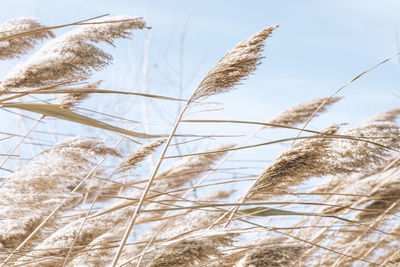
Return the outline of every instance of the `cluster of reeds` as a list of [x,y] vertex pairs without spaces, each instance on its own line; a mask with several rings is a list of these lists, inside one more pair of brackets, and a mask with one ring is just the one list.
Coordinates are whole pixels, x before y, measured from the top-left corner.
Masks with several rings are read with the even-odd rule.
[[[46,27],[34,19],[25,18],[9,20],[0,25],[0,60],[15,58],[27,53],[43,40],[48,42],[26,60],[16,65],[0,82],[0,109],[29,119],[30,128],[16,127],[19,132],[9,132],[5,126],[0,132],[3,149],[0,159],[0,167],[4,176],[0,181],[0,266],[291,266],[397,266],[400,262],[400,164],[398,151],[400,147],[400,130],[396,121],[400,108],[385,111],[354,126],[347,127],[340,122],[320,130],[309,129],[308,123],[342,98],[334,96],[321,98],[301,103],[288,109],[264,122],[225,120],[188,119],[187,111],[202,104],[210,97],[235,89],[254,72],[264,57],[262,53],[266,40],[278,26],[270,26],[249,37],[229,51],[213,66],[188,99],[126,91],[100,89],[101,81],[88,82],[92,73],[106,67],[113,57],[97,45],[102,42],[113,45],[117,38],[131,38],[134,31],[150,29],[142,19],[129,16],[96,18],[60,26]],[[151,133],[117,125],[116,121],[105,122],[106,114],[86,115],[78,104],[90,96],[105,97],[108,93],[184,104],[169,132]],[[273,144],[288,144],[281,154],[261,171],[251,169],[251,174],[241,171],[245,166],[230,160],[241,151],[263,146],[266,152]],[[179,131],[183,124],[227,124],[259,127],[239,144],[226,141],[229,136]],[[55,119],[62,123],[72,123],[111,133],[110,140],[77,136],[58,141],[63,135],[62,128],[52,133],[47,126]],[[290,136],[261,143],[253,143],[256,136],[268,136],[272,129],[278,129]],[[202,139],[216,138],[218,144],[203,148]],[[53,31],[67,27],[67,32],[56,37]],[[312,177],[320,177],[320,182],[309,182]],[[56,99],[44,99],[49,94]]]

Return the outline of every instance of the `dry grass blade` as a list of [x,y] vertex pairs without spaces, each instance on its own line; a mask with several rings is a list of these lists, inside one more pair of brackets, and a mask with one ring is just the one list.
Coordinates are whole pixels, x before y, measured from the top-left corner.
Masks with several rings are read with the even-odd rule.
[[[260,125],[266,127],[291,129],[296,130],[302,130],[299,128],[283,124],[279,124],[267,122],[248,121],[228,120],[182,120],[182,122],[193,123],[218,123],[241,124]],[[303,129],[304,132],[307,132],[317,134],[321,134],[321,132],[319,131],[311,130],[307,129]]]
[[35,104],[13,103],[1,103],[0,107],[9,108],[16,108],[32,112],[38,113],[43,115],[57,118],[65,120],[74,122],[85,125],[115,132],[139,138],[155,138],[166,137],[166,135],[153,135],[135,132],[114,126],[77,113],[70,110],[64,108],[60,105],[52,104]]
[[[140,96],[157,99],[163,100],[176,101],[180,101],[184,102],[187,100],[182,99],[165,96],[160,95],[148,94],[136,92],[131,92],[115,90],[94,89],[88,89],[84,87],[62,88],[49,89],[41,90],[23,90],[22,92],[25,94],[73,94],[77,93],[96,94],[112,94],[133,95]],[[8,91],[7,94],[21,94],[21,91]]]

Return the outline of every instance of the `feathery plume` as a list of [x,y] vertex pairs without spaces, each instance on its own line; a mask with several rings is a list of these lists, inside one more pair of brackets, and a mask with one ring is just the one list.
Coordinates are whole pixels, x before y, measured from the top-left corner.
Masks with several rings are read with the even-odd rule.
[[[330,173],[334,170],[332,165],[327,164],[327,159],[331,160],[333,156],[330,150],[330,146],[332,139],[322,135],[318,135],[313,138],[301,140],[290,149],[282,154],[261,174],[249,193],[249,199],[256,199],[259,197],[265,198],[264,193],[273,191],[277,192],[284,189],[289,186],[297,184],[312,176],[321,176]],[[324,134],[335,134],[338,130],[338,126],[332,126],[321,132]]]
[[[372,220],[376,218],[384,212],[390,207],[397,202],[400,197],[400,181],[396,181],[396,182],[384,185],[371,195],[372,202],[363,208],[366,211],[361,211],[356,217],[361,221],[368,221]],[[397,203],[392,209],[392,211],[388,214],[398,212],[398,208],[400,207],[400,204]]]
[[104,141],[97,139],[90,139],[82,137],[75,137],[66,140],[55,145],[50,151],[54,152],[58,152],[66,156],[71,155],[71,157],[75,155],[78,157],[80,155],[85,155],[93,157],[96,156],[104,156],[108,155],[116,157],[121,157],[121,155],[116,149],[108,147],[103,145]]
[[400,251],[396,251],[396,252],[391,253],[391,255],[386,258],[382,264],[382,266],[395,267],[399,265],[400,263]]
[[[221,212],[217,211],[197,209],[193,209],[183,213],[172,221],[168,221],[163,223],[161,227],[169,231],[164,231],[158,236],[161,238],[169,239],[179,235],[186,232],[190,232],[195,229],[199,229],[207,227],[220,217]],[[213,201],[230,197],[235,191],[216,191],[199,199],[197,202],[208,201]],[[158,228],[161,226],[157,226]]]
[[[65,199],[70,199],[69,203],[65,204],[65,207],[72,205],[76,199],[80,199],[80,195],[76,193],[71,195],[71,192],[89,172],[93,165],[90,159],[100,155],[119,155],[116,151],[110,148],[106,147],[99,141],[79,138],[73,138],[57,144],[51,149],[46,151],[41,158],[30,162],[21,169],[13,174],[4,186],[0,188],[0,245],[9,248],[15,248],[24,238],[28,236],[43,219],[60,203]],[[51,224],[46,227],[52,227]]]
[[203,236],[196,233],[195,237],[191,238],[187,238],[175,242],[171,242],[162,249],[159,254],[155,256],[149,267],[185,266],[192,266],[200,263],[213,257],[220,257],[222,254],[219,247],[229,246],[232,242],[232,236],[225,232],[221,233],[213,231],[203,231]]
[[262,54],[265,39],[269,37],[273,30],[279,26],[275,25],[261,30],[260,32],[241,42],[230,51],[225,54],[207,74],[203,80],[198,86],[192,98],[194,101],[205,97],[226,92],[232,89],[236,86],[250,74],[256,70],[257,65],[259,65],[263,57]]
[[[264,193],[273,191],[277,192],[284,189],[289,185],[295,185],[307,178],[314,176],[321,176],[331,174],[336,174],[358,172],[364,173],[383,165],[391,155],[387,152],[388,148],[398,148],[400,139],[400,129],[392,123],[373,122],[360,125],[342,132],[341,135],[346,136],[352,136],[375,142],[381,145],[368,143],[364,141],[344,138],[316,138],[306,139],[299,142],[291,149],[280,155],[275,162],[266,169],[260,176],[250,192],[250,199],[256,199],[259,197],[265,198]],[[338,129],[335,125],[323,131],[324,134],[335,134]]]
[[[328,207],[324,209],[324,213],[333,214],[345,209],[344,207],[350,207],[357,202],[359,205],[370,202],[367,206],[363,208],[366,211],[362,211],[358,214],[358,218],[365,220],[374,218],[378,216],[397,200],[400,192],[400,180],[398,179],[399,171],[398,167],[382,172],[373,174],[368,177],[358,177],[358,179],[351,182],[347,182],[339,188],[335,189],[335,192],[339,192],[342,194],[349,194],[345,196],[339,195],[335,195],[328,198],[330,202],[337,204],[343,207]],[[358,195],[364,195],[365,197],[361,199]]]
[[2,89],[6,90],[10,88],[44,86],[57,83],[64,83],[72,80],[76,81],[87,79],[93,70],[100,70],[111,62],[112,56],[106,53],[92,43],[105,42],[112,44],[115,38],[129,38],[131,30],[145,28],[146,26],[141,18],[135,18],[128,16],[117,16],[106,19],[102,24],[92,24],[81,26],[54,39],[43,46],[38,52],[33,55],[24,63],[16,66],[10,71],[1,84]]
[[317,109],[322,103],[326,102],[320,109],[317,114],[324,112],[328,106],[334,104],[342,98],[340,97],[334,97],[330,98],[319,98],[312,100],[303,102],[291,107],[277,115],[273,119],[268,122],[274,124],[289,125],[293,125],[306,122],[306,121]]
[[[25,54],[30,50],[40,41],[54,36],[51,31],[44,31],[42,32],[34,33],[24,36],[13,38],[8,40],[0,41],[0,60],[9,59],[17,57],[20,55]],[[5,38],[15,34],[41,29],[45,27],[41,24],[35,19],[31,18],[14,18],[7,21],[0,25],[0,38]]]
[[201,153],[208,152],[211,153],[196,155],[184,158],[171,165],[163,171],[156,177],[159,181],[155,187],[170,184],[170,186],[176,187],[181,185],[187,181],[191,180],[198,176],[202,172],[206,171],[220,158],[226,153],[226,151],[218,152],[214,152],[212,151],[226,150],[235,146],[231,144],[225,145],[219,145],[215,147],[206,150]]
[[254,267],[258,266],[273,267],[285,267],[294,266],[304,252],[307,247],[299,246],[292,246],[286,245],[284,246],[266,246],[254,249],[247,253],[236,265],[236,267]]
[[[55,102],[55,104],[59,104],[65,108],[70,108],[76,105],[80,102],[84,100],[89,97],[89,93],[81,93],[79,91],[72,93],[62,94]],[[81,89],[95,89],[101,84],[102,80],[91,83],[90,83],[82,87]]]
[[83,251],[78,253],[74,258],[69,261],[67,265],[68,267],[81,266],[108,266],[111,262],[115,253],[116,248],[109,247],[117,244],[122,237],[125,229],[124,227],[116,227],[110,231],[103,234],[99,236],[87,245]]
[[365,121],[366,123],[375,121],[376,122],[392,122],[399,116],[400,112],[400,108],[393,108],[395,109],[390,109],[379,113],[369,118]]
[[91,243],[97,238],[108,232],[113,231],[117,232],[118,229],[122,230],[127,218],[133,214],[135,207],[133,206],[123,209],[108,213],[92,219],[89,218],[85,223],[76,240],[74,239],[78,234],[81,225],[84,219],[82,218],[69,223],[49,236],[42,242],[35,247],[36,248],[17,261],[20,263],[28,262],[35,259],[40,258],[40,266],[57,266],[63,263],[65,257],[71,245],[74,244],[74,248],[72,251],[72,257],[82,249]]
[[374,169],[384,166],[391,155],[388,152],[388,148],[397,149],[399,148],[400,134],[400,129],[394,124],[390,122],[382,122],[370,121],[372,122],[363,123],[355,127],[342,132],[342,135],[358,137],[359,138],[374,142],[381,145],[373,144],[366,142],[355,140],[337,138],[332,145],[338,155],[336,163],[337,166],[352,172],[358,171],[365,173]]
[[[167,168],[159,177],[160,181],[152,186],[152,190],[159,191],[174,187],[177,187],[198,176],[204,169],[208,169],[213,163],[227,152],[218,152],[216,153],[202,154],[185,158]],[[104,214],[87,222],[82,230],[81,236],[89,236],[93,238],[97,237],[113,229],[108,228],[101,224],[112,225],[111,220],[124,220],[133,214],[135,207],[131,205],[124,209],[119,209],[113,212]],[[53,243],[58,243],[57,239],[62,239],[64,243],[60,245],[60,249],[67,247],[72,244],[72,240],[67,240],[62,236],[73,236],[72,232],[76,233],[79,223],[75,222],[63,230],[59,230],[55,235],[38,247],[41,251],[46,248],[51,248]],[[209,223],[220,215],[217,211],[214,216],[209,211],[204,215],[198,216],[191,212],[189,213],[191,218],[189,225],[187,222],[179,224],[186,229],[190,226],[193,230],[193,224],[205,224],[204,220]],[[230,148],[233,145],[221,145],[205,151],[206,152],[216,151]],[[184,231],[179,227],[173,231],[165,231],[162,236],[166,235],[172,235]],[[172,198],[167,195],[157,196],[157,200],[160,201]],[[88,240],[82,241],[83,237],[79,237],[79,241],[75,245],[89,244]],[[160,204],[148,204],[147,208],[160,208]],[[225,197],[231,193],[220,193],[213,196]],[[134,198],[140,197],[141,192],[136,190]],[[35,252],[34,257],[50,255],[41,253],[40,255]],[[142,216],[155,216],[154,213],[146,213]],[[115,207],[121,206],[124,202],[121,204],[116,203]],[[65,253],[60,250],[56,253]],[[115,222],[116,225],[122,222]]]
[[126,172],[127,171],[131,169],[136,167],[138,163],[143,161],[146,157],[155,151],[155,149],[165,143],[165,140],[158,140],[150,144],[144,146],[135,151],[125,158],[120,164],[117,168],[116,173]]
[[[141,147],[126,157],[115,170],[115,174],[122,173],[137,167],[138,164],[143,161],[146,157],[152,153],[161,145],[166,142],[164,140],[157,140],[157,141]],[[111,199],[115,195],[119,194],[125,189],[129,188],[129,182],[123,183],[117,183],[103,188],[101,193],[96,200],[99,202],[103,202]],[[92,200],[97,194],[97,192],[104,182],[104,179],[91,179],[86,185],[84,190],[81,191],[86,191],[86,200]]]
[[[173,240],[177,237],[187,236],[188,234],[210,226],[221,214],[222,212],[198,209],[190,209],[190,210],[181,212],[178,216],[174,216],[174,218],[166,221],[161,220],[153,226],[147,229],[144,233],[140,235],[137,241],[142,241],[143,244],[134,246],[130,246],[127,248],[126,257],[129,258],[140,253],[148,241],[154,238],[155,232],[157,240]],[[216,201],[220,199],[225,199],[230,197],[235,191],[232,190],[228,191],[217,190],[198,199],[196,202],[202,203],[203,202]],[[155,257],[155,253],[148,253],[142,262],[150,262]]]

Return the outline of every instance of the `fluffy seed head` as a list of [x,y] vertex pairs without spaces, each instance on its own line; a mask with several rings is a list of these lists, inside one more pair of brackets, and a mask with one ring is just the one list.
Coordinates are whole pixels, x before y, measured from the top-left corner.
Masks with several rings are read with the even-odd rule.
[[296,105],[284,111],[268,122],[275,124],[288,125],[294,125],[300,123],[304,123],[317,109],[322,103],[326,102],[320,109],[317,114],[324,112],[328,106],[340,100],[342,97],[334,97],[330,98],[319,98],[312,100],[303,102]]
[[197,236],[194,238],[190,238],[170,243],[161,250],[159,254],[155,256],[149,267],[185,266],[188,266],[198,264],[213,257],[218,257],[222,255],[219,248],[221,246],[225,246],[230,245],[233,236],[226,233],[222,234],[221,233],[213,234],[212,231],[205,231],[203,236]]
[[246,254],[244,258],[237,263],[236,267],[256,267],[260,266],[271,267],[282,267],[295,266],[295,264],[306,248],[302,246],[265,246],[252,250]]
[[[288,186],[297,184],[312,176],[319,176],[332,172],[332,166],[325,164],[327,163],[327,159],[331,157],[330,150],[331,138],[327,138],[323,135],[313,138],[301,140],[290,149],[281,154],[260,176],[250,192],[249,197],[251,199],[263,198],[263,192],[269,192],[273,191],[277,192],[287,188]],[[321,132],[324,134],[335,134],[338,130],[338,126],[332,126]]]
[[[220,145],[210,149],[206,150],[202,152],[210,152],[210,153],[191,156],[178,161],[168,167],[157,176],[157,179],[159,179],[158,185],[162,184],[166,187],[167,183],[174,187],[179,186],[188,181],[198,176],[203,172],[208,170],[214,163],[227,152],[222,150],[230,149],[234,145],[229,144],[227,145]],[[214,151],[221,151],[223,152],[211,152]]]
[[[20,55],[25,54],[35,46],[38,42],[42,40],[51,37],[55,37],[51,31],[42,31],[44,32],[31,33],[27,35],[8,39],[9,40],[0,41],[0,60],[9,59],[17,57]],[[23,34],[21,33],[37,30],[44,28],[45,27],[35,19],[31,18],[14,18],[7,21],[0,25],[0,38],[6,38],[16,34]]]
[[250,74],[255,71],[257,66],[261,63],[263,49],[265,40],[278,25],[272,26],[261,30],[260,32],[241,42],[230,51],[225,54],[207,74],[196,90],[192,98],[194,100],[226,92],[232,89],[236,86]]
[[[251,190],[249,197],[252,199],[265,198],[263,193],[273,191],[278,192],[284,189],[289,185],[294,185],[312,176],[321,176],[331,174],[338,174],[358,172],[367,172],[384,164],[389,157],[388,148],[398,148],[400,139],[400,129],[392,123],[373,122],[366,123],[342,132],[341,135],[357,138],[362,140],[357,140],[345,138],[325,138],[322,136],[319,138],[306,139],[299,142],[291,149],[281,154],[260,176]],[[323,132],[326,134],[335,134],[338,129],[336,126],[328,128]],[[372,140],[375,144],[367,142]]]
[[119,173],[127,171],[136,167],[138,163],[142,161],[149,155],[155,151],[155,149],[165,143],[165,140],[158,140],[150,144],[144,146],[135,151],[125,158],[117,168],[116,173]]
[[[80,93],[78,90],[77,92],[64,94],[59,97],[55,102],[55,104],[57,104],[61,105],[66,108],[70,108],[76,105],[81,101],[89,97],[89,93]],[[90,83],[82,87],[81,89],[94,89],[98,87],[101,83],[103,81],[95,81],[97,82]]]
[[128,38],[132,29],[142,29],[146,27],[144,22],[139,18],[135,18],[127,16],[118,16],[102,20],[103,24],[92,24],[79,27],[56,38],[46,44],[35,54],[22,64],[16,66],[10,71],[1,84],[3,90],[19,87],[30,87],[43,86],[61,83],[67,83],[71,81],[78,81],[87,79],[91,74],[92,70],[100,70],[111,62],[112,56],[106,53],[92,43],[105,42],[112,44],[115,38]]
[[391,109],[381,112],[366,120],[367,124],[369,122],[392,122],[399,116],[400,112],[400,108],[393,108],[395,109]]
[[[90,171],[93,164],[90,159],[96,156],[110,155],[118,155],[114,149],[105,147],[100,141],[77,138],[72,138],[57,144],[52,148],[44,152],[42,156],[38,159],[31,161],[20,170],[14,173],[10,178],[0,189],[0,246],[15,248],[24,238],[28,236],[43,219],[62,201],[66,198],[66,207],[73,204],[75,198],[80,199],[79,194],[70,193]],[[54,226],[50,223],[45,226],[50,228]]]

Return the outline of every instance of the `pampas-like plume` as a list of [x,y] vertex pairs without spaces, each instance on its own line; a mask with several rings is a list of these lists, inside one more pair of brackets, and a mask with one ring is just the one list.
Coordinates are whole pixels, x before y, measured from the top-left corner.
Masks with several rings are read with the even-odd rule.
[[136,167],[138,163],[143,161],[146,157],[155,151],[155,149],[165,143],[165,140],[158,140],[150,144],[144,146],[135,151],[125,158],[120,164],[117,168],[116,173],[119,173],[127,171]]
[[104,141],[97,139],[89,139],[81,137],[75,137],[66,140],[55,145],[50,151],[53,152],[57,152],[63,154],[64,156],[75,157],[73,156],[79,157],[79,155],[96,156],[103,156],[110,155],[116,157],[121,157],[120,153],[117,150],[103,145]]
[[[166,142],[164,140],[157,140],[157,141],[141,147],[136,150],[126,157],[119,165],[114,172],[116,174],[128,171],[137,167],[139,163],[143,161],[146,157],[152,153],[161,145]],[[129,188],[129,183],[119,183],[106,187],[104,187],[101,193],[97,198],[97,202],[103,202],[111,199],[115,195],[122,192],[125,189]],[[84,191],[87,191],[86,200],[92,200],[97,194],[99,187],[100,189],[105,180],[99,179],[91,179],[87,184]]]
[[302,246],[266,246],[252,250],[245,255],[245,257],[236,264],[236,267],[273,267],[285,267],[294,266],[301,256],[306,248]]
[[[223,156],[227,152],[223,150],[227,150],[234,147],[231,143],[226,145],[219,145],[201,152],[201,154],[188,157],[182,159],[171,165],[163,171],[157,176],[157,180],[160,180],[155,187],[156,188],[162,184],[170,183],[174,187],[180,186],[187,181],[191,180],[196,177],[202,172],[207,171],[215,162],[217,160]],[[214,151],[218,151],[222,150],[222,152],[212,152]]]
[[69,261],[67,265],[68,267],[83,266],[107,266],[110,264],[115,253],[115,248],[111,248],[110,246],[115,246],[120,239],[121,239],[124,232],[124,227],[118,227],[95,238],[91,243],[87,245],[84,251],[80,253],[70,261]]
[[390,256],[386,258],[384,262],[383,261],[382,266],[393,267],[399,266],[400,262],[400,251],[396,251],[398,252],[393,252]]
[[[201,172],[210,168],[214,162],[227,152],[219,152],[192,156],[179,161],[165,170],[162,176],[159,176],[159,182],[154,184],[151,190],[160,191],[180,186],[188,181],[197,177]],[[95,238],[113,229],[108,227],[113,225],[111,221],[114,220],[114,226],[120,224],[133,213],[135,206],[130,205],[126,208],[125,202],[115,205],[112,209],[117,211],[105,213],[86,222],[78,239],[76,245],[88,245]],[[32,253],[33,257],[55,255],[54,253],[62,254],[66,252],[65,248],[71,245],[73,241],[73,237],[76,233],[81,221],[74,222],[57,232],[36,248],[40,250],[55,247],[51,244],[58,244],[60,239],[63,243],[55,248],[61,248],[54,252],[38,252]],[[211,216],[210,212],[207,212],[207,216],[194,216],[198,219],[190,219],[191,224],[186,222],[179,225],[185,228],[189,227],[198,222],[206,220],[209,224],[221,214],[216,212],[216,216]],[[216,151],[233,147],[230,145],[224,145],[215,147],[206,151]],[[171,235],[176,234],[181,230],[164,232],[163,235]],[[161,195],[156,200],[161,200],[170,199],[169,195]],[[130,196],[136,198],[142,193],[138,190],[135,196]],[[57,259],[53,259],[50,264],[56,264]],[[160,205],[153,204],[153,208],[160,208]],[[219,194],[221,198],[228,194]],[[72,237],[67,239],[64,236]],[[115,236],[120,233],[115,232]],[[150,215],[154,216],[154,212]],[[89,241],[88,237],[92,238]]]
[[306,122],[306,121],[317,109],[322,103],[326,102],[320,109],[317,114],[324,112],[328,106],[334,104],[342,98],[340,97],[334,97],[330,98],[319,98],[312,100],[303,102],[296,105],[280,113],[276,117],[268,122],[274,124],[289,125],[293,125]]
[[[14,38],[6,40],[0,42],[0,59],[10,59],[26,53],[34,47],[38,42],[42,40],[51,37],[55,37],[51,31],[44,31],[42,32],[34,33],[24,36]],[[40,29],[45,27],[35,19],[31,18],[14,18],[7,21],[0,25],[0,38],[4,38],[16,34]]]
[[[70,108],[76,105],[80,102],[89,97],[89,93],[80,93],[78,90],[77,92],[64,94],[59,97],[55,102],[55,104],[59,104],[65,108]],[[91,83],[90,83],[82,87],[81,89],[95,89],[101,84],[102,80]]]
[[41,49],[22,64],[16,66],[10,71],[1,84],[2,89],[6,90],[10,88],[44,86],[51,84],[88,79],[92,70],[100,70],[111,62],[112,56],[106,53],[92,43],[105,42],[112,44],[115,38],[128,38],[132,29],[144,29],[146,26],[142,19],[128,16],[117,16],[106,19],[102,24],[91,24],[79,27],[56,38],[44,45]]
[[[29,262],[32,258],[39,257],[48,258],[40,262],[41,266],[54,266],[63,262],[63,257],[50,257],[56,255],[61,256],[65,256],[73,242],[75,247],[85,246],[89,245],[94,246],[100,242],[103,242],[113,237],[117,239],[122,237],[126,219],[135,211],[135,206],[129,206],[129,207],[106,213],[94,218],[89,218],[84,225],[78,237],[77,234],[84,219],[80,219],[72,222],[51,235],[35,248],[39,251],[34,251],[30,253],[25,257],[18,260],[21,262]],[[148,145],[141,147],[126,158],[120,165],[120,171],[126,171],[135,167],[159,146],[165,142],[162,140],[158,140]],[[80,248],[73,248],[73,255],[77,253]],[[76,146],[83,147],[86,146],[82,143]],[[58,146],[58,149],[62,149],[64,146]],[[74,243],[75,236],[77,237]],[[141,192],[135,192],[138,194]]]
[[30,162],[21,169],[13,174],[3,187],[0,188],[0,246],[8,248],[15,248],[63,199],[70,199],[70,205],[73,198],[79,198],[79,194],[72,194],[70,193],[80,182],[90,170],[92,164],[90,159],[100,155],[120,155],[114,149],[106,147],[100,141],[81,138],[72,138],[56,145],[51,149],[45,152],[42,158]]
[[[186,232],[190,232],[195,229],[199,229],[207,227],[213,223],[221,214],[221,212],[209,210],[195,209],[181,213],[179,217],[176,218],[172,221],[168,221],[157,227],[160,227],[166,230],[169,229],[169,231],[164,231],[158,235],[161,238],[169,239],[182,234]],[[209,194],[201,198],[195,202],[200,202],[204,201],[208,202],[212,201],[214,202],[220,199],[225,199],[230,197],[235,191],[216,191]]]
[[97,238],[110,231],[116,231],[124,228],[118,228],[123,226],[127,218],[132,215],[135,207],[133,206],[113,212],[108,213],[92,219],[88,219],[84,225],[76,241],[75,238],[78,234],[81,225],[84,219],[82,218],[71,222],[62,228],[58,230],[45,239],[43,242],[36,246],[34,250],[25,256],[18,259],[18,263],[26,263],[38,258],[43,259],[38,263],[42,266],[57,266],[62,263],[70,247],[74,244],[75,247],[72,252],[72,256],[81,249],[91,243]]
[[[398,149],[400,138],[400,129],[392,123],[371,122],[365,123],[351,129],[342,132],[342,136],[352,136],[375,142],[381,145],[373,144],[359,140],[336,138],[333,140],[329,138],[318,138],[306,139],[299,142],[291,149],[280,155],[277,160],[262,173],[253,187],[250,192],[250,199],[265,198],[264,193],[274,191],[276,192],[286,188],[289,185],[295,185],[307,178],[314,176],[321,176],[331,174],[336,174],[358,172],[364,173],[383,165],[389,157],[388,147]],[[330,127],[322,133],[329,134],[336,134],[338,127]]]
[[363,123],[355,127],[342,132],[341,135],[353,136],[378,143],[378,145],[356,140],[344,139],[335,139],[335,141],[332,145],[338,155],[338,160],[336,162],[337,167],[348,170],[352,172],[359,171],[365,173],[374,169],[384,166],[390,158],[391,156],[388,152],[388,148],[396,149],[399,148],[400,134],[400,129],[395,124],[388,122],[371,121],[369,122]]
[[[313,188],[310,192],[330,192],[336,187],[340,191],[342,186],[346,187],[346,184],[354,184],[364,176],[353,174],[344,176],[338,175],[333,176],[327,181]],[[400,108],[395,108],[377,114],[365,120],[361,125],[347,131],[347,133],[352,134],[358,134],[353,131],[360,131],[363,127],[367,125],[381,122],[382,123],[388,123],[392,122],[396,119],[400,112]],[[382,167],[386,169],[391,168],[398,166],[399,158],[397,153],[392,153],[387,156],[381,157],[382,161],[381,167],[378,167],[372,170],[375,173],[380,173]],[[365,135],[364,130],[360,133]],[[374,174],[372,173],[368,173],[367,176]],[[381,140],[385,145],[385,140]],[[379,133],[379,137],[383,134]],[[361,128],[357,130],[357,128]]]
[[[174,216],[174,218],[166,221],[162,220],[158,221],[158,223],[148,229],[142,234],[141,234],[137,240],[143,244],[139,245],[126,247],[125,259],[130,259],[132,256],[137,255],[142,252],[145,245],[147,243],[154,238],[158,240],[173,240],[179,237],[186,236],[195,231],[206,228],[214,222],[221,214],[220,212],[200,209],[192,209],[181,212],[178,216]],[[234,192],[233,190],[227,191],[216,190],[205,196],[198,199],[196,202],[200,204],[216,201],[220,199],[225,199],[230,197]],[[157,253],[153,251],[147,253],[142,262],[150,263]]]
[[[359,206],[360,204],[370,202],[358,215],[358,218],[364,220],[372,219],[378,216],[397,200],[400,192],[399,181],[400,183],[399,176],[400,172],[398,168],[394,168],[383,172],[376,173],[367,177],[359,177],[350,183],[348,181],[340,187],[334,190],[343,194],[349,194],[349,196],[336,195],[325,198],[331,202],[337,204],[344,207],[329,207],[325,208],[323,212],[330,214],[337,213],[346,207],[350,207],[357,202]],[[356,195],[364,195],[369,197],[360,198]]]
[[373,122],[371,121],[380,122],[393,122],[399,116],[400,112],[400,108],[395,108],[393,109],[387,110],[379,113],[374,116],[367,119],[366,122]]
[[187,238],[174,242],[172,242],[164,247],[148,266],[153,267],[185,266],[192,266],[200,263],[213,257],[218,257],[222,255],[220,251],[219,247],[229,246],[232,242],[232,236],[224,232],[223,233],[208,231],[203,231],[202,235],[196,234],[194,238]]
[[278,24],[273,26],[269,27],[262,30],[258,33],[241,42],[230,51],[225,54],[207,74],[200,84],[198,86],[192,98],[194,100],[204,98],[209,96],[226,92],[232,89],[236,86],[250,74],[255,71],[257,66],[261,63],[261,59],[263,58],[262,54],[265,39],[269,37],[273,30],[277,28]]
[[[256,199],[259,197],[264,197],[264,192],[278,191],[284,189],[289,186],[297,184],[301,182],[306,178],[313,176],[321,176],[334,171],[332,166],[327,163],[327,159],[331,160],[333,156],[330,150],[330,145],[333,140],[323,135],[319,135],[309,139],[302,140],[295,144],[294,147],[283,153],[261,174],[249,193],[249,198]],[[338,130],[338,126],[332,126],[321,132],[324,134],[335,134]]]

